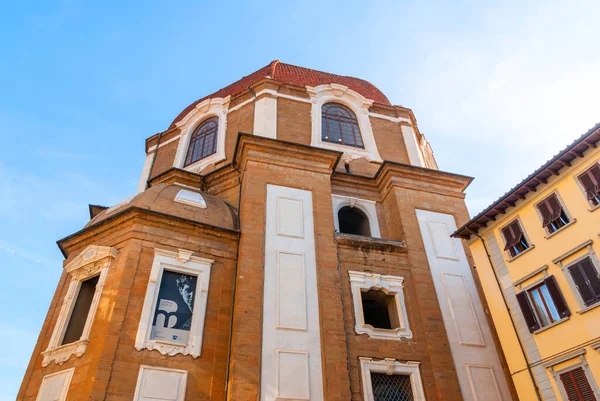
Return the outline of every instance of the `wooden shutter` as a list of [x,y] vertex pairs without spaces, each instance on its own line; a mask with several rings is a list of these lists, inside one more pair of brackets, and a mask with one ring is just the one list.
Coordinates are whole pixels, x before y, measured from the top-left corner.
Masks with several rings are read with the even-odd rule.
[[540,328],[540,325],[534,313],[533,309],[531,305],[526,291],[522,291],[516,295],[518,302],[525,319],[527,325],[530,332],[534,332]]
[[545,283],[551,296],[555,306],[558,312],[560,317],[562,318],[572,315],[564,299],[554,276],[551,276],[545,279]]
[[580,181],[586,192],[588,200],[590,200],[595,197],[598,193],[600,189],[600,167],[597,163],[596,165],[578,177]]
[[592,389],[581,366],[577,368],[560,374],[560,379],[567,395],[569,401],[597,401]]
[[506,245],[504,249],[505,251],[507,250],[521,241],[523,233],[517,220],[515,220],[502,230],[504,237],[505,235]]
[[580,262],[581,267],[584,274],[586,276],[587,282],[596,300],[600,300],[600,280],[598,271],[594,265],[590,257],[588,257]]
[[547,200],[543,201],[537,205],[538,210],[540,213],[542,217],[542,223],[543,227],[546,227],[551,224],[553,215],[552,210],[549,206]]
[[562,213],[562,206],[556,194],[552,194],[551,196],[547,198],[547,202],[550,207],[552,214],[552,218],[551,216],[552,221],[557,220],[555,219],[561,218],[560,217]]
[[[586,270],[591,270],[596,271],[589,258],[587,258],[582,261],[575,264],[569,267],[569,271],[585,305],[588,306],[596,302],[597,298],[596,294],[588,278],[588,274]],[[596,274],[596,284],[598,281],[597,272]],[[589,260],[589,265],[585,262]]]

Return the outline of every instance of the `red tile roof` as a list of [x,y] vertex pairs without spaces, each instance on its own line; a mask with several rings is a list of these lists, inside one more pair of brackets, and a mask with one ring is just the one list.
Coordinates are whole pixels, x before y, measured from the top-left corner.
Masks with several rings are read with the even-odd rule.
[[219,90],[194,102],[184,109],[175,119],[171,124],[169,128],[171,128],[186,115],[199,103],[208,98],[226,97],[230,95],[234,96],[242,93],[255,83],[267,77],[281,82],[287,84],[302,86],[314,86],[325,84],[334,83],[344,85],[376,103],[391,105],[386,96],[376,87],[371,83],[361,79],[333,74],[310,69],[293,65],[282,63],[277,59],[266,66]]

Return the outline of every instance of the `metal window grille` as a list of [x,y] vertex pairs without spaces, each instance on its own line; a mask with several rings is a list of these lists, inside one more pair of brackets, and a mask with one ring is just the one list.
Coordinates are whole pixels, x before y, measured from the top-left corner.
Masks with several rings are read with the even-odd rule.
[[335,103],[328,103],[322,106],[322,141],[332,143],[364,149],[364,145],[362,139],[356,116],[348,107]]
[[216,153],[217,149],[218,121],[218,117],[213,117],[206,120],[198,126],[191,136],[185,163],[185,166],[187,166]]
[[410,377],[409,375],[388,375],[384,373],[377,373],[371,372],[372,389],[374,397],[374,401],[414,401]]

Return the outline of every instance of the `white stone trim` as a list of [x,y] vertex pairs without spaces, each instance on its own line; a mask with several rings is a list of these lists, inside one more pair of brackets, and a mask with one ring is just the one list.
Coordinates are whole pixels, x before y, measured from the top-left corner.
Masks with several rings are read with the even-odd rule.
[[254,115],[253,134],[259,136],[276,139],[277,135],[277,98],[275,97],[265,96],[255,101],[254,110]]
[[[225,151],[225,142],[227,122],[227,116],[229,109],[230,96],[223,98],[217,98],[207,99],[197,104],[194,109],[181,120],[175,124],[180,130],[180,139],[175,158],[174,167],[179,168],[198,173],[208,166],[220,162],[226,158]],[[184,167],[185,160],[187,153],[191,136],[198,125],[208,118],[214,116],[218,117],[217,152],[188,166]]]
[[412,361],[400,362],[392,358],[386,358],[383,360],[374,360],[373,358],[359,357],[361,371],[361,375],[363,387],[363,397],[364,401],[374,401],[374,397],[371,378],[371,372],[380,373],[384,373],[388,375],[406,375],[410,376],[412,390],[414,401],[426,401],[425,395],[419,369],[420,362]]
[[150,153],[148,155],[147,153],[143,166],[142,171],[138,185],[136,193],[140,193],[145,191],[146,190],[147,182],[149,179],[150,171],[152,163],[152,161],[156,154]]
[[[167,400],[180,401],[184,401],[186,392],[188,372],[187,370],[176,369],[163,367],[142,365],[139,370],[137,382],[133,400],[136,401],[142,401],[147,399],[141,391],[145,391],[142,387],[144,383],[145,374],[154,371],[163,372],[167,374],[176,374],[180,376],[180,380],[178,384],[177,393],[177,397],[174,399],[170,398]],[[151,398],[159,401],[168,399],[165,398]],[[165,383],[161,382],[158,388],[164,387]]]
[[[139,352],[143,349],[156,350],[162,354],[171,356],[179,354],[191,355],[195,358],[201,356],[201,351],[211,269],[214,260],[191,256],[193,252],[181,249],[177,252],[155,249],[155,254],[136,337],[135,347]],[[156,305],[163,272],[165,268],[170,271],[179,272],[186,274],[198,276],[189,340],[186,345],[164,341],[150,339],[153,315]]]
[[368,219],[371,233],[371,236],[375,238],[381,238],[380,229],[377,216],[376,203],[375,201],[351,197],[332,194],[332,200],[334,216],[334,223],[336,232],[340,232],[339,223],[339,218],[338,214],[340,209],[347,206],[358,209],[364,213]]
[[[403,277],[384,275],[379,274],[354,271],[348,271],[352,294],[355,318],[355,330],[357,334],[368,334],[370,338],[389,340],[401,340],[402,338],[411,339],[413,335],[410,329],[405,303],[403,291]],[[370,290],[371,289],[381,290],[389,295],[393,295],[395,300],[400,327],[395,329],[379,329],[365,323],[362,303],[361,292]]]
[[201,193],[197,191],[193,191],[186,189],[181,189],[177,194],[174,200],[176,202],[186,204],[197,207],[206,209],[207,205]]
[[[110,264],[119,252],[115,248],[93,245],[86,248],[72,261],[65,266],[65,271],[71,279],[65,296],[51,337],[47,349],[42,352],[43,357],[42,366],[47,366],[53,361],[61,365],[73,355],[79,357],[84,354],[88,344],[91,330]],[[81,337],[78,341],[69,344],[61,345],[63,338],[75,304],[82,282],[99,274],[99,278]]]
[[371,117],[388,120],[389,121],[399,123],[399,122],[403,122],[408,123],[412,125],[412,121],[408,118],[402,117],[393,117],[381,114],[370,112],[369,111],[369,116]]
[[[36,401],[65,401],[68,393],[69,388],[75,368],[72,368],[60,371],[46,375],[43,378],[37,394]],[[53,378],[63,375],[66,375],[61,388],[59,390],[59,394],[50,394],[53,398],[48,398],[44,397],[45,383]],[[58,395],[58,399],[54,396]]]
[[[372,162],[382,163],[383,161],[378,152],[369,116],[369,107],[373,104],[373,100],[369,100],[357,92],[343,85],[337,84],[325,84],[314,87],[306,86],[307,91],[310,96],[312,105],[311,112],[312,125],[311,146],[334,150],[343,152],[346,160],[352,160],[361,158],[365,158]],[[342,104],[350,108],[356,115],[364,146],[364,149],[357,148],[325,142],[321,141],[322,133],[322,106],[328,102],[333,102]]]
[[425,165],[422,154],[421,148],[418,143],[416,138],[416,134],[412,126],[408,126],[402,125],[401,130],[405,145],[409,158],[410,164],[416,166],[421,167],[425,167]]

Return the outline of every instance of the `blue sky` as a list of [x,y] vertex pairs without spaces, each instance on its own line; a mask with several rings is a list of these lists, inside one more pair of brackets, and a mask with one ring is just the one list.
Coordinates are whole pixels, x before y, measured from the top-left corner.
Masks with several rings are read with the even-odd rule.
[[144,139],[165,129],[183,107],[276,59],[324,71],[364,78],[378,86],[393,103],[413,108],[421,130],[431,142],[441,169],[477,177],[466,197],[471,214],[476,213],[600,119],[600,53],[598,49],[600,2],[590,1],[417,2],[323,2],[188,2],[89,2],[71,1],[0,3],[0,302],[5,305],[0,313],[0,341],[7,344],[0,359],[0,401],[14,399],[60,274],[62,257],[54,241],[80,229],[88,221],[88,203],[111,205],[135,192],[144,157]]

